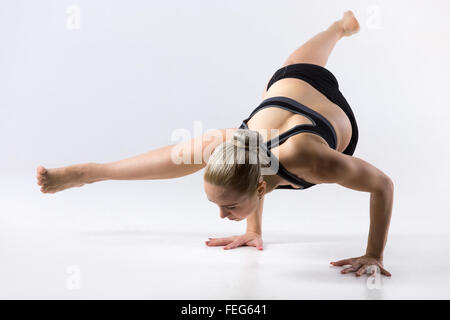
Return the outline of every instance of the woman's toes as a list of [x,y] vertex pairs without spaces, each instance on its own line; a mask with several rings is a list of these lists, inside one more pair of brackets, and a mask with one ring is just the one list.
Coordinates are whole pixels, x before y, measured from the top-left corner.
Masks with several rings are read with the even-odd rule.
[[47,171],[43,166],[39,165],[37,168],[37,176],[45,176],[47,172]]
[[37,184],[41,186],[41,192],[46,193],[48,193],[48,189],[47,191],[48,186],[47,183],[48,185],[47,169],[46,169],[41,165],[37,167]]
[[46,179],[47,175],[47,170],[43,167],[42,166],[38,166],[37,169],[37,178],[41,180],[44,179]]
[[48,182],[46,178],[44,177],[38,177],[37,182],[38,185],[45,186],[47,183]]

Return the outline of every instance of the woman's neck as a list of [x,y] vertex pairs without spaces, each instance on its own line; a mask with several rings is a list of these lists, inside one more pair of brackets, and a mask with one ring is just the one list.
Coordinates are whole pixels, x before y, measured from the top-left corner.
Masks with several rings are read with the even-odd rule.
[[279,176],[275,174],[273,175],[265,175],[264,174],[263,179],[266,183],[266,194],[271,192],[272,191],[279,185],[282,183],[282,178]]

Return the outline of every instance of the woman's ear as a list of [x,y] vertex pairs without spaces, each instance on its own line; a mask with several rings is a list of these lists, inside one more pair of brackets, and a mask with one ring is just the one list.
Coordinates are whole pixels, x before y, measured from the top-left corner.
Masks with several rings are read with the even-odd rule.
[[263,178],[261,176],[258,183],[257,190],[257,194],[260,199],[262,198],[262,197],[265,193],[267,185]]

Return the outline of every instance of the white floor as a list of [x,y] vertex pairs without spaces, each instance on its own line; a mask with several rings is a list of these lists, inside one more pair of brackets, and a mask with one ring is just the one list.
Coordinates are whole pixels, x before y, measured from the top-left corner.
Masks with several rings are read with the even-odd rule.
[[[305,1],[192,1],[80,1],[72,5],[64,1],[1,1],[0,6],[0,195],[0,299],[28,298],[250,299],[414,299],[450,299],[450,194],[448,81],[450,72],[450,42],[449,1]],[[371,163],[391,177],[396,188],[391,226],[385,254],[385,266],[393,275],[391,279],[382,278],[377,290],[364,278],[341,274],[328,262],[361,255],[365,251],[369,221],[369,194],[324,184],[307,190],[277,190],[265,200],[263,229],[264,251],[244,247],[229,251],[204,246],[207,238],[243,233],[246,224],[220,220],[217,207],[208,202],[202,188],[201,173],[174,181],[104,182],[52,195],[41,195],[34,176],[37,164],[56,167],[82,162],[110,162],[174,143],[180,129],[196,136],[198,120],[203,130],[238,126],[260,102],[264,86],[291,52],[350,8],[360,20],[361,33],[338,42],[326,66],[339,80],[339,86],[354,111],[359,127],[359,140],[355,155]]]
[[[1,201],[0,270],[0,298],[51,299],[110,299],[357,299],[450,299],[450,270],[449,266],[450,238],[442,227],[433,232],[417,223],[406,226],[401,212],[395,212],[385,256],[385,267],[394,275],[389,279],[383,276],[380,282],[368,281],[368,276],[357,278],[353,274],[341,275],[338,268],[329,266],[329,261],[356,256],[364,252],[366,241],[368,212],[344,212],[345,204],[335,203],[335,216],[322,214],[327,205],[313,203],[316,192],[311,190],[302,194],[283,190],[267,196],[264,223],[264,251],[248,247],[226,251],[205,246],[204,242],[207,238],[237,234],[245,228],[243,223],[219,220],[217,209],[203,198],[199,175],[180,181],[105,182],[52,195],[41,195],[32,177],[10,183],[10,195]],[[186,190],[189,185],[192,190],[172,201],[166,198],[174,188]],[[367,197],[362,196],[361,208],[368,207]]]

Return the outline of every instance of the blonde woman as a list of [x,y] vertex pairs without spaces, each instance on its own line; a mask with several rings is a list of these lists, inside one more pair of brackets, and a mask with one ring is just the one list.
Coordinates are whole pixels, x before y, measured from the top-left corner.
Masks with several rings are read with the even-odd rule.
[[[391,276],[383,266],[383,254],[387,239],[393,201],[393,182],[385,173],[363,160],[352,156],[358,140],[358,130],[354,114],[338,87],[338,82],[331,72],[324,67],[330,54],[338,40],[359,31],[359,24],[352,11],[347,11],[340,19],[302,45],[289,56],[282,67],[276,71],[266,86],[261,103],[239,127],[212,131],[182,143],[163,147],[126,159],[105,164],[92,163],[78,164],[61,168],[47,169],[41,166],[37,167],[37,179],[43,193],[53,193],[76,186],[107,180],[163,179],[186,176],[204,168],[204,189],[208,198],[219,207],[220,217],[236,221],[247,220],[246,234],[224,238],[208,238],[207,246],[223,246],[226,250],[247,245],[262,250],[261,224],[264,199],[266,195],[276,189],[305,189],[321,183],[336,183],[352,190],[370,192],[370,228],[365,255],[330,263],[336,266],[350,265],[342,273],[354,272],[357,277],[368,271],[370,266],[378,266],[382,274]],[[179,156],[186,161],[179,161]]]

